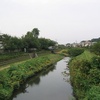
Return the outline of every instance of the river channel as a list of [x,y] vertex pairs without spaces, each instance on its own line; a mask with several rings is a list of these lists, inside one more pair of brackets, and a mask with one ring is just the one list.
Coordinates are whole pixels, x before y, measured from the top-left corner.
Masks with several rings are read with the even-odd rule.
[[75,100],[73,96],[73,92],[72,87],[69,80],[70,76],[69,75],[68,62],[70,58],[69,57],[65,57],[65,58],[59,61],[54,65],[49,67],[49,68],[44,70],[44,71],[41,72],[37,75],[32,78],[28,79],[26,83],[22,85],[20,89],[15,91],[12,98],[9,100]]

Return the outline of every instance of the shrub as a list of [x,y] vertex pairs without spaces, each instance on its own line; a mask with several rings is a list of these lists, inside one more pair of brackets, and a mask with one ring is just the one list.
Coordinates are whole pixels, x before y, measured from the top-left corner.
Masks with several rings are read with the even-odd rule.
[[100,83],[100,70],[96,68],[92,68],[94,69],[90,69],[89,76],[90,84],[91,84],[95,85]]
[[68,54],[73,57],[77,56],[84,52],[84,49],[80,48],[71,48],[68,50]]
[[100,57],[99,57],[95,55],[90,54],[92,53],[85,52],[85,55],[82,54],[76,57],[74,57],[70,62],[69,64],[70,72],[71,77],[70,75],[71,80],[74,90],[75,96],[76,96],[78,100],[100,100],[100,86],[99,88],[100,82]]
[[95,43],[95,44],[91,46],[90,50],[95,53],[95,54],[100,55],[100,42],[99,42]]
[[92,86],[90,90],[88,91],[86,96],[84,100],[100,100],[100,86]]
[[93,68],[97,68],[100,69],[100,57],[96,56],[92,58],[91,63],[91,64]]

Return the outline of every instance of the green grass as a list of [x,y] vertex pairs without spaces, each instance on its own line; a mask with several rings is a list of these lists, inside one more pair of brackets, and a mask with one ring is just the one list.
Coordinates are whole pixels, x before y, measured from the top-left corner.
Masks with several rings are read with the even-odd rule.
[[49,66],[53,64],[63,58],[63,56],[56,54],[50,54],[48,55],[42,56],[31,59],[20,63],[13,64],[9,67],[5,69],[0,71],[0,100],[8,100],[12,94],[14,90],[15,89],[17,89],[21,86],[19,85],[25,82],[27,78],[31,77],[44,69],[45,69]]
[[7,60],[16,58],[27,54],[20,52],[17,53],[10,53],[0,54],[0,60],[1,62]]
[[[32,55],[32,53],[11,53],[7,54],[8,53],[4,54],[0,54],[0,69],[6,68],[5,67],[18,62],[24,61],[30,59],[30,58],[29,54]],[[51,52],[46,50],[41,50],[43,51],[38,51],[37,54],[39,57],[42,56],[51,54]]]
[[97,87],[100,87],[100,80],[99,82],[100,78],[100,57],[88,51],[84,51],[82,54],[71,59],[70,64],[69,62],[70,75],[70,79],[73,86],[74,93],[75,95],[78,99],[79,100],[100,100],[100,88]]
[[84,60],[91,61],[91,60],[95,55],[96,57],[96,55],[86,50],[87,51],[85,51],[80,55],[75,58],[77,60]]

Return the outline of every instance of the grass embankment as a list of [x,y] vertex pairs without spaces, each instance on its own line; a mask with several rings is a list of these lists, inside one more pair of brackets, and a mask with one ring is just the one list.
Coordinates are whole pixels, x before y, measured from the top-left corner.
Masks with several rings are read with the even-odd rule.
[[[31,58],[30,56],[34,55],[32,54],[34,53],[24,53],[18,52],[20,53],[10,53],[0,54],[0,70],[5,68],[5,67],[10,65],[10,64],[23,61],[27,60]],[[52,52],[45,50],[41,50],[43,51],[38,51],[37,54],[39,56],[43,56],[51,53]]]
[[19,88],[21,83],[22,84],[23,84],[27,78],[32,77],[34,75],[36,75],[36,73],[42,70],[43,70],[47,69],[45,68],[51,65],[64,57],[60,56],[62,55],[54,54],[51,54],[43,56],[28,60],[24,62],[18,64],[14,64],[10,66],[10,67],[0,71],[0,100],[8,100],[12,94],[14,90]]
[[80,100],[100,100],[100,57],[97,56],[93,54],[88,51],[85,51],[85,52],[78,56],[77,56],[70,61],[69,65],[70,71],[70,76],[72,77],[70,77],[72,85],[73,85],[74,93],[77,99]]
[[65,56],[70,56],[68,54],[68,50],[67,49],[63,49],[57,52],[57,53],[62,55]]
[[96,55],[88,51],[83,51],[85,52],[75,58],[77,60],[84,60],[91,61],[91,60],[95,55],[96,57]]
[[12,54],[8,53],[9,54],[6,53],[4,54],[0,54],[0,69],[5,66],[9,65],[9,64],[17,62],[22,61],[29,59],[30,59],[29,54],[27,53],[10,53]]
[[13,59],[27,54],[21,52],[19,53],[10,53],[0,54],[0,62],[7,60]]

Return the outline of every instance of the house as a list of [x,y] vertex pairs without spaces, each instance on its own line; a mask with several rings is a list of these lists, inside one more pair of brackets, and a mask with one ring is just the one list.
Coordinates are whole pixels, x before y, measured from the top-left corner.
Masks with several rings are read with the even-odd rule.
[[87,47],[93,45],[93,43],[92,42],[88,40],[89,41],[81,41],[80,44],[81,47]]

